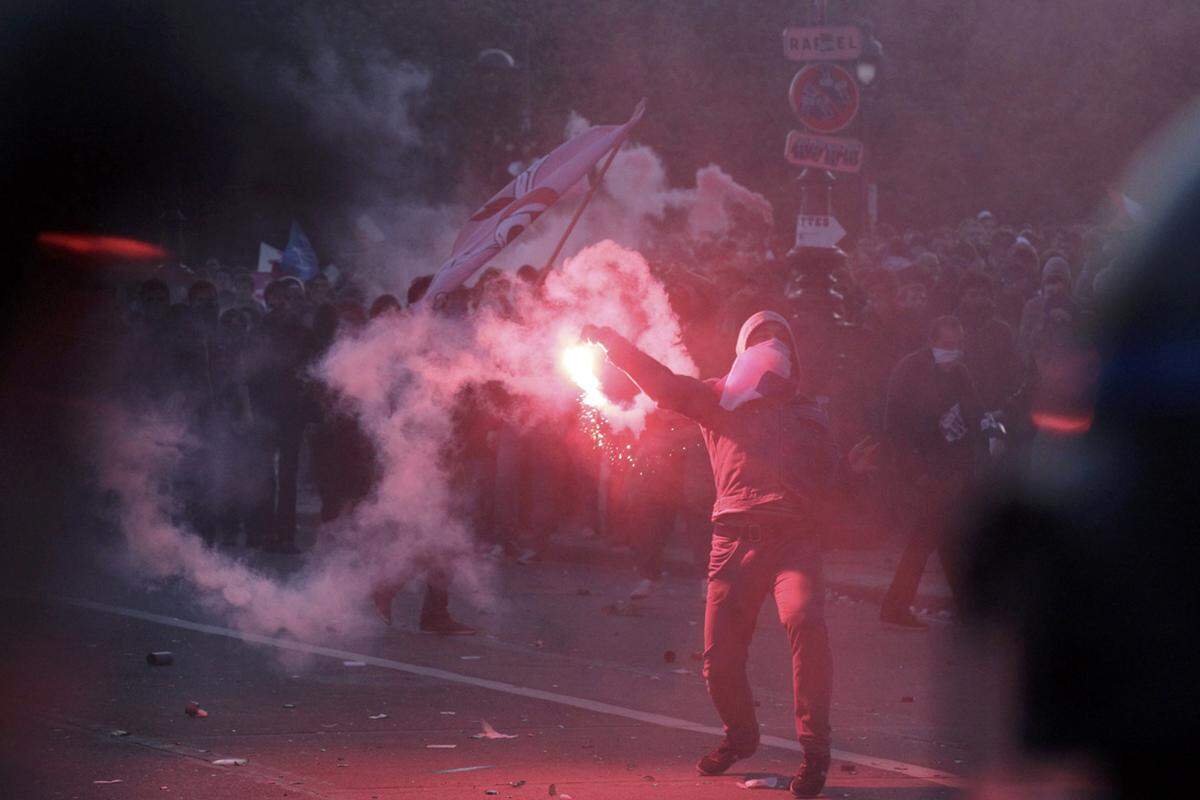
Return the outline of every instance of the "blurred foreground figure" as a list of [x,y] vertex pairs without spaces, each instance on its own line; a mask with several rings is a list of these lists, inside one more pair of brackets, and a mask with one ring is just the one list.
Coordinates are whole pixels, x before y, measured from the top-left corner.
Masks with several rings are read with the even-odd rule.
[[733,763],[754,753],[759,743],[759,727],[746,671],[746,660],[758,613],[768,593],[773,595],[792,650],[796,730],[804,749],[804,760],[790,787],[796,797],[815,797],[823,788],[830,762],[830,711],[832,659],[823,610],[824,591],[819,533],[814,514],[834,474],[838,458],[824,409],[799,393],[800,363],[794,337],[784,317],[764,310],[747,319],[738,336],[735,361],[725,378],[704,382],[674,373],[609,328],[586,327],[582,336],[605,347],[611,362],[630,376],[657,404],[700,423],[717,487],[705,622],[704,676],[726,733],[721,745],[697,764],[702,775],[722,775]]
[[[1183,796],[1179,789],[1196,780],[1191,770],[1195,742],[1200,740],[1200,661],[1195,640],[1200,627],[1200,494],[1196,487],[1197,446],[1200,434],[1200,179],[1194,159],[1186,172],[1155,167],[1158,188],[1171,182],[1181,186],[1118,266],[1119,276],[1100,307],[1099,372],[1088,374],[1087,359],[1062,353],[1043,370],[1031,416],[1037,429],[1027,467],[1005,494],[985,506],[972,542],[964,584],[968,612],[1009,632],[1020,645],[1017,708],[1021,744],[1034,756],[1059,765],[1082,759],[1109,785],[1104,795],[1125,798]],[[1192,115],[1192,141],[1200,116]]]

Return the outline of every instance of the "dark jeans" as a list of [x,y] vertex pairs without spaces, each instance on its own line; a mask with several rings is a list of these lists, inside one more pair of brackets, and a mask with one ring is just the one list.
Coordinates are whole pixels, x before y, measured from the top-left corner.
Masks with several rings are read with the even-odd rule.
[[917,509],[914,519],[914,526],[896,569],[892,582],[882,604],[884,609],[898,611],[908,609],[914,601],[929,557],[936,549],[956,603],[960,593],[952,527],[962,507],[966,479],[955,476],[947,479],[933,479],[917,490]]
[[420,615],[420,622],[426,622],[444,620],[449,618],[448,604],[449,600],[448,588],[449,582],[448,576],[442,571],[437,569],[431,569],[426,576],[426,583]]
[[711,698],[723,722],[729,746],[745,755],[755,751],[760,735],[746,669],[748,651],[761,605],[769,593],[774,595],[780,621],[785,627],[791,648],[796,732],[800,742],[811,752],[829,751],[831,738],[830,711],[832,684],[832,656],[823,614],[824,589],[819,541],[815,531],[783,530],[767,533],[757,540],[729,537],[730,528],[715,526],[709,564],[703,669]]
[[271,540],[277,544],[295,544],[299,458],[304,429],[304,425],[289,421],[280,425],[270,438],[269,447],[272,454],[277,457],[277,466],[273,474],[272,488],[274,492],[274,501],[271,528]]

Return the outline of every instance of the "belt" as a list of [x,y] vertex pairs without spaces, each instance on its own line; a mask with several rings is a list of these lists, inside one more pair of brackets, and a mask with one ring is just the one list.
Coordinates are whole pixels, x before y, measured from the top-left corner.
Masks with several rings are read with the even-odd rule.
[[773,524],[764,524],[760,523],[737,525],[718,521],[714,524],[726,535],[753,543],[761,543],[772,537],[780,535],[792,527],[785,521]]

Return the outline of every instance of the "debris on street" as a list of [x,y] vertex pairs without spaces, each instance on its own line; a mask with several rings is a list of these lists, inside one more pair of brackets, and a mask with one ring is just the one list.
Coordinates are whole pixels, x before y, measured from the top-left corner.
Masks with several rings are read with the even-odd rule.
[[506,734],[498,732],[487,720],[481,720],[482,724],[482,731],[473,735],[472,738],[479,739],[514,739],[519,737],[513,734]]

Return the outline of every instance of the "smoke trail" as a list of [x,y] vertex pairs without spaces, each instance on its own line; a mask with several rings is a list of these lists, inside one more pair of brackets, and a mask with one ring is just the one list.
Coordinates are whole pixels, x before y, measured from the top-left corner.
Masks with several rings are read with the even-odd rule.
[[[429,312],[378,317],[365,329],[338,339],[314,372],[358,418],[375,445],[380,477],[371,495],[333,528],[324,529],[300,572],[286,579],[274,579],[206,545],[184,523],[170,486],[181,470],[190,441],[181,422],[165,417],[112,413],[100,430],[100,482],[114,494],[134,576],[156,580],[181,577],[194,587],[201,602],[243,630],[259,633],[287,632],[308,640],[324,635],[330,626],[349,634],[369,630],[367,590],[378,583],[421,577],[429,564],[447,565],[457,585],[493,604],[489,563],[476,557],[467,518],[470,500],[459,493],[445,454],[456,445],[454,416],[463,389],[496,380],[527,401],[512,423],[530,425],[573,406],[578,392],[558,371],[558,355],[587,322],[610,325],[675,370],[693,375],[696,369],[679,342],[679,327],[664,290],[641,255],[607,240],[582,250],[547,279],[542,293],[519,281],[511,285],[511,309],[485,302],[472,318],[449,318]],[[621,410],[613,423],[640,431],[651,402],[642,396],[631,408]]]

